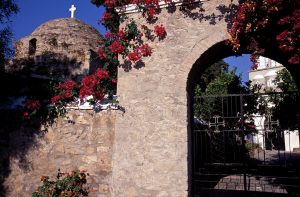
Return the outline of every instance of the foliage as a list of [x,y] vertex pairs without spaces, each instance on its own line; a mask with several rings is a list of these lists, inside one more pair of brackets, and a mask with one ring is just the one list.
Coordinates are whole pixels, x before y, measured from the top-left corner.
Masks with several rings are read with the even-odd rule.
[[221,72],[220,76],[219,76],[214,80],[210,83],[208,84],[204,94],[207,95],[218,95],[234,93],[244,93],[245,89],[242,85],[241,80],[241,76],[237,76],[236,73],[235,75],[236,69],[233,70],[228,72]]
[[[117,56],[121,55],[125,61],[124,67],[133,64],[137,67],[142,64],[141,58],[144,57],[151,56],[152,52],[152,48],[144,41],[154,41],[156,37],[159,40],[164,39],[167,33],[163,25],[156,25],[153,30],[144,24],[140,29],[133,20],[128,20],[120,30],[118,26],[121,19],[115,12],[110,2],[106,1],[107,12],[105,12],[102,18],[99,22],[111,30],[105,34],[103,42],[98,51],[98,57],[102,63],[95,73],[85,76],[79,84],[71,91],[73,95],[67,96],[63,96],[65,90],[62,88],[58,88],[54,85],[54,95],[52,98],[52,102],[55,106],[56,111],[63,112],[66,104],[71,101],[77,96],[78,96],[83,100],[92,94],[94,101],[101,101],[107,93],[111,97],[116,93],[117,73],[117,68],[121,65]],[[67,82],[62,82],[58,87]]]
[[298,91],[295,81],[294,82],[293,78],[289,72],[286,68],[283,69],[277,72],[277,74],[275,78],[274,83],[278,89],[279,88],[282,92],[291,92]]
[[[84,89],[79,91],[78,95],[88,96],[89,93],[97,100],[101,100],[105,94],[111,95],[116,92],[117,67],[122,66],[127,70],[132,69],[132,66],[138,68],[143,65],[142,58],[149,56],[153,53],[150,42],[163,39],[167,36],[167,32],[163,24],[157,24],[157,16],[160,12],[159,0],[91,0],[91,2],[97,6],[104,6],[106,10],[98,24],[102,24],[110,31],[105,35],[104,44],[99,48],[98,55],[102,62],[98,67],[108,73],[108,79],[98,83],[94,74],[84,78],[85,81],[77,85]],[[254,63],[252,69],[257,69],[257,55],[262,54],[267,50],[273,51],[286,57],[290,64],[299,64],[299,4],[299,0],[240,0],[238,6],[230,6],[229,9],[238,9],[229,11],[236,14],[232,21],[226,20],[230,25],[229,33],[231,36],[230,43],[235,51],[239,53],[247,51],[253,53],[252,59]],[[224,94],[236,91],[240,93],[246,90],[240,85],[238,77],[223,74],[221,78],[216,79],[214,83],[210,84],[204,94]],[[145,24],[137,25],[133,19],[129,20],[124,13],[126,4],[134,4],[139,11],[141,11],[145,20]],[[120,63],[118,57],[123,56],[124,63]],[[173,1],[165,0],[164,3],[172,5]],[[182,5],[183,10],[190,9],[186,5]],[[54,102],[55,105],[60,105],[60,102]],[[184,4],[194,3],[189,1]],[[56,100],[59,95],[55,95]],[[192,10],[193,6],[189,6]],[[118,13],[115,9],[118,8]],[[204,91],[202,87],[201,91]]]
[[300,0],[240,0],[236,16],[233,21],[233,25],[229,31],[231,38],[230,42],[236,52],[245,50],[250,51],[254,54],[263,54],[268,50],[275,53],[281,54],[283,58],[286,58],[289,63],[293,65],[300,65],[300,39],[299,35],[300,31]]
[[[284,68],[284,69],[281,70],[277,72],[277,75],[274,81],[274,82],[276,86],[282,93],[270,97],[270,102],[274,103],[274,108],[273,106],[272,114],[274,118],[279,120],[281,129],[282,128],[292,130],[299,129],[300,125],[300,109],[294,106],[299,106],[300,102],[300,98],[298,90],[296,84],[288,70]],[[287,114],[296,114],[293,116],[287,116]]]
[[0,72],[3,72],[4,70],[4,65],[6,61],[6,58],[11,55],[12,52],[10,48],[9,47],[11,36],[12,36],[11,31],[9,27],[6,27],[0,30]]
[[247,153],[248,155],[253,157],[253,156],[259,147],[259,144],[248,142],[250,141],[245,141],[245,146],[244,144]]
[[18,11],[18,7],[14,0],[0,0],[0,23],[1,27],[0,32],[0,72],[3,71],[5,62],[7,57],[9,57],[12,53],[11,49],[10,49],[9,45],[11,41],[11,36],[12,36],[10,28],[8,25],[9,20],[12,15],[17,13]]
[[40,109],[41,105],[40,101],[35,99],[27,99],[24,106],[23,118],[26,119],[30,118],[30,117],[35,115],[37,114],[39,109]]
[[100,68],[98,68],[96,72],[92,74],[85,76],[82,80],[79,86],[75,81],[69,80],[64,81],[54,85],[54,95],[51,99],[51,102],[56,112],[61,115],[64,114],[67,103],[74,102],[78,97],[82,100],[88,96],[92,96],[92,100],[88,100],[91,102],[100,101],[104,98],[105,94],[109,92],[114,88],[110,87],[115,84],[116,80],[110,78],[108,72]]
[[17,13],[19,9],[17,5],[14,1],[15,0],[1,0],[0,3],[0,23],[2,23],[6,20],[10,18],[13,14]]
[[[220,95],[236,93],[245,93],[246,91],[246,87],[242,85],[241,76],[236,75],[236,68],[233,70],[229,71],[228,69],[228,65],[223,63],[224,62],[218,62],[207,69],[201,77],[201,80],[200,85],[196,86],[196,96]],[[219,66],[220,69],[217,71],[212,68]]]
[[87,187],[86,186],[87,181],[86,179],[88,175],[83,171],[76,170],[69,173],[64,173],[59,170],[57,174],[57,176],[56,180],[51,181],[49,177],[47,176],[43,176],[41,177],[42,185],[38,187],[37,191],[36,191],[32,193],[32,197],[77,197],[88,196],[89,191]]
[[[257,113],[263,113],[262,109],[267,103],[260,99],[258,94],[254,94],[260,92],[261,86],[256,84],[252,85],[250,82],[243,84],[241,80],[241,75],[236,75],[236,69],[228,70],[228,66],[225,62],[221,61],[214,64],[205,71],[201,78],[201,82],[195,88],[195,95],[196,97],[194,105],[194,113],[196,117],[201,119],[205,117],[212,117],[220,114],[220,104],[229,105],[234,105],[237,109],[240,104],[240,97],[234,95],[231,99],[230,97],[221,97],[228,94],[249,94],[252,96],[243,96],[244,110],[244,126],[247,132],[251,133],[256,132],[254,123],[250,118],[252,114]],[[235,121],[232,126],[236,127],[239,124]],[[230,110],[227,105],[224,109]]]
[[[225,62],[220,61],[207,69],[201,77],[202,84],[195,87],[195,96],[213,96],[237,93],[246,93],[247,87],[243,85],[241,80],[241,76],[236,75],[236,69],[229,71],[228,66]],[[217,109],[215,109],[215,104],[218,98],[213,97],[209,99],[205,99],[204,103],[195,102],[194,107],[194,112],[196,117],[200,117],[207,113],[214,114]],[[213,68],[219,65],[219,71],[216,72]]]
[[[206,86],[217,77],[220,76],[221,72],[228,72],[229,65],[225,62],[224,61],[220,61],[213,64],[206,69],[200,77],[199,75],[200,80],[199,81],[199,88],[201,88],[197,91],[206,91],[204,90],[208,87]],[[200,92],[199,94],[196,95],[200,95]]]

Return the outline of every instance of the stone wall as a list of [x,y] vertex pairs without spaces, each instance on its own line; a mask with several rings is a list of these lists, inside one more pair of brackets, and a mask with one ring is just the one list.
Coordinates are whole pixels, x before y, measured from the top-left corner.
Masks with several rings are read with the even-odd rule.
[[23,155],[13,154],[15,150],[10,150],[12,156],[10,158],[9,172],[4,184],[6,188],[7,196],[15,197],[18,196],[31,196],[31,194],[40,184],[40,178],[43,174],[54,178],[59,168],[63,172],[69,172],[76,169],[85,170],[89,173],[88,184],[96,192],[90,193],[90,196],[105,197],[111,196],[111,189],[110,189],[112,169],[112,146],[114,139],[114,131],[116,111],[103,111],[96,113],[90,110],[76,110],[67,112],[67,118],[58,118],[56,121],[44,134],[40,133],[35,134],[30,139],[26,133],[31,129],[23,126],[19,131],[12,131],[10,135],[10,149],[14,147],[22,147],[25,143],[30,147],[26,152],[22,152]]
[[[212,23],[213,17],[208,17],[222,15],[216,6],[229,4],[230,1],[213,0],[203,2],[204,17],[194,19],[192,14],[188,15],[176,9],[175,11],[163,9],[158,18],[156,24],[162,24],[166,27],[167,33],[166,39],[149,44],[154,50],[151,57],[144,58],[145,66],[139,69],[132,68],[129,72],[121,67],[118,74],[118,92],[120,104],[126,111],[124,115],[117,117],[113,159],[113,183],[114,197],[148,197],[152,196],[163,197],[183,197],[188,195],[189,187],[189,173],[191,162],[189,155],[189,148],[191,144],[189,137],[188,122],[188,101],[187,86],[189,73],[199,57],[211,47],[227,38],[227,25],[224,20],[224,16],[216,19],[216,23]],[[139,26],[146,23],[140,12],[126,15],[136,20]],[[218,57],[212,54],[216,62]],[[204,67],[210,65],[200,65]]]

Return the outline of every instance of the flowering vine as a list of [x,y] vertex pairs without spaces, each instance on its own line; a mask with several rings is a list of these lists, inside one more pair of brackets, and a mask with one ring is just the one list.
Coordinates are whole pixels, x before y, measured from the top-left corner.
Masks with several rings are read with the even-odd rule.
[[[156,0],[92,0],[91,2],[98,6],[104,6],[106,11],[98,22],[104,25],[109,31],[105,34],[103,44],[99,47],[98,56],[102,63],[94,74],[83,77],[81,82],[68,81],[59,83],[54,86],[54,94],[51,100],[52,104],[58,109],[63,109],[66,103],[72,101],[76,96],[83,100],[92,94],[94,100],[101,101],[105,95],[112,95],[116,93],[117,73],[117,69],[121,64],[118,58],[121,55],[125,62],[129,62],[133,65],[137,65],[144,57],[151,56],[153,52],[150,42],[163,40],[167,35],[167,31],[163,24],[158,24],[156,21],[157,16],[160,12],[160,2],[172,5],[172,0],[166,0],[162,1]],[[239,5],[235,7],[231,6],[237,11],[229,11],[236,14],[232,20],[228,21],[230,25],[229,31],[230,37],[229,43],[238,54],[246,51],[252,53],[251,59],[253,63],[252,69],[257,69],[257,56],[264,54],[266,50],[273,51],[286,57],[288,62],[293,65],[300,65],[299,35],[300,31],[300,0],[239,0]],[[129,20],[124,13],[124,9],[120,9],[118,14],[116,9],[129,4],[135,4],[136,8],[142,12],[142,16],[146,18],[145,23],[139,26],[133,19]],[[183,0],[183,4],[190,4],[195,2]],[[186,10],[190,6],[184,6]]]
[[[86,76],[77,84],[73,81],[67,80],[69,81],[62,82],[54,86],[54,94],[51,101],[59,113],[63,113],[66,103],[71,102],[74,98],[78,97],[82,100],[92,95],[94,101],[101,101],[105,95],[112,95],[116,93],[117,73],[117,68],[121,65],[117,56],[122,56],[124,60],[134,65],[141,61],[143,57],[151,56],[153,50],[147,42],[151,42],[156,40],[161,40],[165,38],[167,34],[165,27],[161,24],[156,24],[153,29],[144,24],[140,28],[134,20],[129,20],[119,28],[119,22],[124,21],[125,17],[124,15],[116,13],[115,8],[129,3],[138,3],[139,8],[143,10],[143,15],[147,18],[148,22],[154,18],[158,7],[158,1],[148,0],[144,2],[133,1],[125,2],[110,0],[105,0],[99,4],[104,5],[106,10],[99,22],[109,29],[109,31],[104,35],[103,44],[99,47],[98,56],[102,63],[95,73]],[[141,3],[145,4],[143,7]]]
[[41,180],[42,184],[41,185],[37,187],[36,191],[32,193],[32,197],[51,196],[71,197],[88,196],[89,192],[90,193],[95,191],[91,189],[88,186],[87,182],[87,178],[89,175],[85,170],[83,171],[76,170],[68,173],[62,172],[61,173],[60,168],[57,173],[56,179],[52,180],[51,180],[49,176],[41,176],[40,180]]
[[25,102],[23,116],[24,119],[28,119],[32,116],[36,115],[41,106],[41,104],[39,100],[35,99],[27,99]]
[[[300,30],[300,0],[240,0],[236,16],[233,20],[233,25],[229,31],[231,38],[230,43],[232,44],[234,51],[241,51],[245,49],[252,52],[255,55],[259,55],[264,54],[266,50],[280,54],[284,57],[287,57],[288,62],[293,65],[300,65],[300,36],[299,38]],[[254,62],[253,70],[257,68],[255,65],[257,59],[253,58]]]

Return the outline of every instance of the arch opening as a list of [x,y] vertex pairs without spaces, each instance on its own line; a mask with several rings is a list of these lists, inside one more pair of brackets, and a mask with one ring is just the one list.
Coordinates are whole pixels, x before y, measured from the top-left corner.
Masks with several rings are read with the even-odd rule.
[[[216,44],[203,53],[193,66],[189,74],[187,86],[189,133],[189,188],[191,196],[205,195],[214,196],[230,196],[234,195],[241,196],[247,195],[264,196],[300,194],[299,183],[291,183],[295,177],[300,177],[300,171],[296,164],[299,163],[300,159],[294,151],[299,149],[299,133],[300,111],[295,109],[299,109],[299,82],[295,76],[300,76],[297,72],[298,68],[292,67],[285,62],[275,58],[271,55],[263,54],[271,59],[261,59],[268,63],[263,69],[249,72],[249,77],[252,81],[251,85],[242,87],[237,92],[212,89],[218,85],[206,84],[199,95],[199,87],[203,81],[202,75],[208,72],[211,66],[223,59],[235,55],[233,51],[223,41]],[[280,80],[274,85],[274,81],[279,70],[272,70],[272,61],[282,64],[281,68],[287,68],[295,80],[296,91],[282,94],[283,89],[273,87],[279,84]],[[293,118],[287,118],[288,110],[292,110],[290,114]],[[293,175],[286,175],[291,170],[295,170]],[[229,70],[227,74],[235,74]],[[219,93],[217,96],[210,93]],[[294,121],[291,128],[291,119]],[[292,142],[297,137],[298,141]],[[209,85],[210,91],[206,89]],[[277,110],[285,108],[285,110]]]

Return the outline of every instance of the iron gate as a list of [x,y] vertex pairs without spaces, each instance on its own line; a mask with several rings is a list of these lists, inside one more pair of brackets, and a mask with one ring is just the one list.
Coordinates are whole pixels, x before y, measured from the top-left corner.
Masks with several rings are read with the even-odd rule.
[[193,157],[192,168],[192,196],[265,196],[300,196],[300,164],[299,131],[300,109],[298,93],[291,93],[287,94],[279,93],[272,93],[268,94],[256,94],[240,95],[236,94],[220,96],[209,96],[195,97],[193,106],[194,110],[194,120],[192,138],[192,153]]

